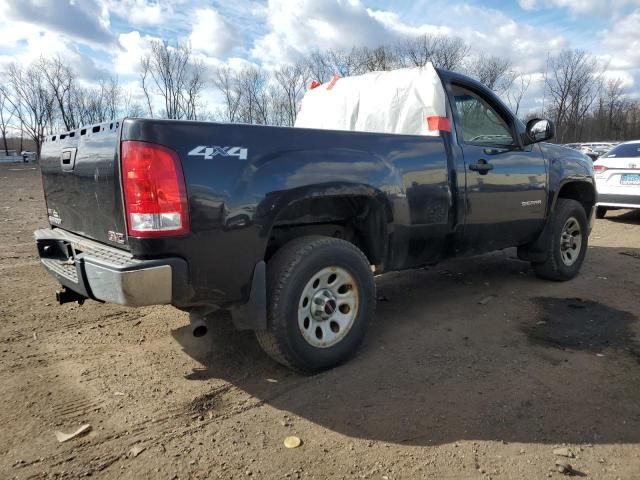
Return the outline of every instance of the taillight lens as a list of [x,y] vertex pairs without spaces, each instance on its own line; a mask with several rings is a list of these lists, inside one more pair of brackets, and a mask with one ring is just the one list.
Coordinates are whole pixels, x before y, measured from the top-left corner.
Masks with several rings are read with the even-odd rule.
[[180,161],[175,152],[163,146],[137,141],[123,141],[121,148],[122,177],[128,230],[128,235],[136,237],[154,237],[185,234],[189,232],[187,196]]
[[606,166],[602,165],[595,165],[593,166],[595,174],[596,173],[602,173],[608,169]]

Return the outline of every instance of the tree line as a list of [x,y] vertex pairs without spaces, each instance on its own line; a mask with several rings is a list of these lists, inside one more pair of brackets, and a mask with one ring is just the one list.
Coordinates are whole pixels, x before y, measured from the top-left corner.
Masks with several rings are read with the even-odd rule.
[[15,63],[10,64],[2,74],[0,85],[0,133],[2,137],[2,148],[7,155],[9,132],[19,131],[21,137],[26,136],[35,146],[38,156],[44,137],[58,131],[69,131],[85,125],[103,122],[129,111],[129,98],[115,77],[100,80],[96,86],[83,86],[74,70],[59,57],[49,59],[43,58],[26,66]]
[[[195,120],[200,119],[257,124],[290,126],[294,124],[299,103],[311,81],[327,82],[335,75],[346,76],[407,67],[419,67],[431,62],[438,68],[462,72],[475,78],[496,92],[522,118],[522,103],[531,84],[531,76],[518,71],[508,58],[474,53],[469,45],[457,37],[427,34],[375,48],[360,47],[315,51],[291,63],[273,69],[248,64],[241,68],[222,67],[210,69],[192,51],[190,45],[153,41],[148,52],[140,60],[138,80],[143,100],[136,103],[115,76],[102,79],[96,85],[86,86],[71,65],[61,57],[42,58],[28,65],[12,64],[0,75],[0,131],[5,151],[10,131],[16,131],[32,140],[39,154],[44,137],[57,131],[69,131],[84,125],[104,122],[120,116],[129,116]],[[544,75],[544,103],[539,111],[529,112],[525,117],[544,116],[555,121],[558,133],[555,141],[561,143],[592,140],[622,140],[640,137],[640,102],[625,93],[621,79],[607,78],[606,71],[608,66],[582,50],[568,49],[548,58]],[[211,110],[204,99],[208,89],[214,89],[222,102]]]

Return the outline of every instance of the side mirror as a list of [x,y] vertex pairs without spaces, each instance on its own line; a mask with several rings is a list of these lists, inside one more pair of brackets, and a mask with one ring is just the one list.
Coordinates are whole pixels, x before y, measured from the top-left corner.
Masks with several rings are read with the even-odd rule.
[[549,140],[555,136],[555,125],[551,120],[535,118],[527,121],[526,129],[525,144],[530,144]]

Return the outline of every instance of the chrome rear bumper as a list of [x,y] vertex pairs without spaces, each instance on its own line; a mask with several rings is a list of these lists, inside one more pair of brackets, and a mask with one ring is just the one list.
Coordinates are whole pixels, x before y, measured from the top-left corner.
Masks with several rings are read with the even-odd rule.
[[34,232],[39,255],[44,268],[64,286],[85,297],[106,302],[132,306],[174,303],[176,290],[181,290],[187,279],[187,263],[182,259],[173,257],[160,259],[146,260],[135,259],[129,252],[110,247],[60,229],[43,229]]

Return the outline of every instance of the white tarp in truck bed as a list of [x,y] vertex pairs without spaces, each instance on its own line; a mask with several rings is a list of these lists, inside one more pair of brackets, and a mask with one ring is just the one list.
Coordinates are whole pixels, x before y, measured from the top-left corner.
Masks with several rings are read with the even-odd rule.
[[336,76],[331,81],[311,89],[304,95],[294,127],[325,129],[437,136],[441,130],[450,131],[450,124],[446,117],[446,107],[445,92],[439,77],[433,66],[429,63],[425,67],[400,69],[393,71],[373,72],[357,76],[341,78]]

